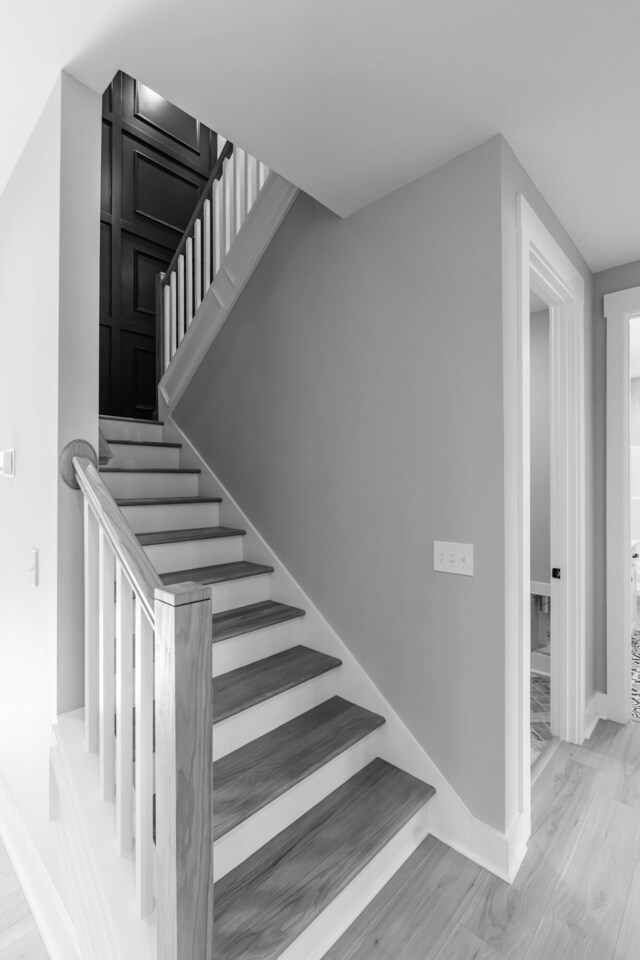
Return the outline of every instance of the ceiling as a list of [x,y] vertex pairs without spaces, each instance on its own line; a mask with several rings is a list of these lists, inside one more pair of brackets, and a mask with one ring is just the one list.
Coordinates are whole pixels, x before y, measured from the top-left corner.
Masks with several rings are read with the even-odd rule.
[[638,119],[640,4],[637,0],[538,0],[534,3],[510,0],[296,0],[179,0],[111,0],[102,4],[75,0],[25,0],[4,6],[0,48],[1,105],[0,190],[4,184],[61,68],[101,92],[118,69],[125,70],[258,156],[342,217],[496,134],[502,132],[594,270],[640,258],[639,124]]

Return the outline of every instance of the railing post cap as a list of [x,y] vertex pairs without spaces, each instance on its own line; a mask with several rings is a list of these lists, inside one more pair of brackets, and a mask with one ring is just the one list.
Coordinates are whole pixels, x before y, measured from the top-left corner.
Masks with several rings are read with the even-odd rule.
[[185,582],[156,588],[154,595],[156,601],[175,607],[196,603],[206,602],[211,600],[211,591],[209,587],[193,582]]

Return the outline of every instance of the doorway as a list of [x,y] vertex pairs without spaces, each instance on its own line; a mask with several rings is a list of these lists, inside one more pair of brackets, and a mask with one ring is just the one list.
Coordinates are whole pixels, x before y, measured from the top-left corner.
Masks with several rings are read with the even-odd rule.
[[530,828],[531,794],[530,744],[531,662],[530,365],[530,334],[531,290],[549,309],[550,373],[550,619],[551,731],[561,739],[581,744],[585,728],[585,451],[584,342],[584,280],[522,195],[517,198],[518,299],[517,320],[514,330],[505,329],[505,474],[507,494],[506,529],[507,650],[514,650],[507,670],[506,711],[517,720],[511,772],[516,778],[520,836],[527,836]]
[[551,692],[551,407],[551,355],[549,306],[534,291],[530,290],[530,556],[531,582],[531,709],[530,724],[531,768],[535,771],[552,741]]
[[607,504],[606,509],[607,533],[607,712],[610,719],[623,723],[640,718],[640,637],[638,633],[637,579],[636,570],[640,552],[640,286],[604,296],[604,303],[607,328]]

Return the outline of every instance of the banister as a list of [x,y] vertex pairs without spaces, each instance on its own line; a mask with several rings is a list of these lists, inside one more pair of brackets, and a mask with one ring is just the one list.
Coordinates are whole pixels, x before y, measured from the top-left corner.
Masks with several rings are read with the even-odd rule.
[[183,233],[183,235],[171,261],[165,273],[165,278],[163,284],[168,283],[172,272],[176,267],[180,256],[185,250],[186,242],[190,235],[196,221],[200,215],[206,199],[209,194],[212,185],[215,180],[219,178],[223,170],[224,162],[232,156],[234,148],[233,143],[227,141],[220,154],[217,159],[209,178],[202,191],[193,213]]
[[101,478],[96,468],[89,458],[75,456],[72,461],[79,486],[108,538],[114,553],[122,565],[131,584],[142,605],[151,624],[155,623],[155,589],[164,587],[162,582],[119,508]]

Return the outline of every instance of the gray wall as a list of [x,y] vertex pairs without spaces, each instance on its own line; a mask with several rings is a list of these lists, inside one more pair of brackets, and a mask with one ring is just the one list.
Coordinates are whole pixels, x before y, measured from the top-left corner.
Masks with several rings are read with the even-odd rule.
[[[303,194],[299,196],[177,409],[176,419],[477,817],[501,830],[505,828],[503,379],[500,190],[500,138],[494,139],[342,221]],[[433,539],[472,542],[475,546],[475,575],[472,579],[433,572]]]
[[549,582],[550,574],[550,358],[550,330],[548,309],[532,314],[530,320],[530,373],[531,379],[530,442],[531,462],[530,473],[531,487],[530,502],[531,524],[531,579],[540,582]]

